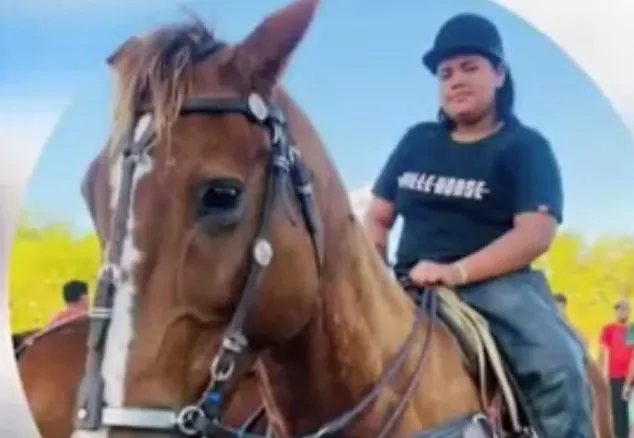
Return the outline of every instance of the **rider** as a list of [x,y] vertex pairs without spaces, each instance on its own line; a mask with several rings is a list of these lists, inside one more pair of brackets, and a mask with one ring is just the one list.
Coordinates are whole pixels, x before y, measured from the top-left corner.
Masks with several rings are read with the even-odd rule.
[[458,14],[444,24],[436,37],[433,48],[423,56],[423,63],[439,81],[440,107],[438,121],[419,123],[409,128],[389,157],[373,188],[373,197],[365,219],[365,226],[384,257],[389,232],[398,214],[403,217],[403,228],[397,252],[395,271],[399,277],[404,273],[418,286],[441,283],[457,289],[461,297],[485,317],[523,391],[538,428],[549,438],[583,438],[592,436],[590,395],[585,376],[585,354],[559,316],[547,281],[542,273],[531,268],[531,263],[547,250],[562,219],[563,193],[559,167],[548,141],[536,130],[523,124],[513,112],[514,90],[498,30],[491,22],[475,14]]
[[70,280],[64,284],[62,293],[65,306],[65,308],[55,313],[50,319],[46,327],[51,327],[59,325],[67,321],[86,314],[88,310],[88,284],[79,280]]

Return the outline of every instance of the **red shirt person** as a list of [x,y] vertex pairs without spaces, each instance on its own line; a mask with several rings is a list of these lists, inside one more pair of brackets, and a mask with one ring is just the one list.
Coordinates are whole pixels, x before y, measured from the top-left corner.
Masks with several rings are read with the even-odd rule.
[[629,323],[630,305],[627,300],[622,299],[614,304],[615,320],[605,325],[601,331],[599,341],[599,363],[602,368],[609,383],[611,392],[613,421],[616,438],[628,438],[628,423],[627,402],[623,400],[622,395],[625,380],[634,349],[634,325]]
[[66,307],[53,315],[47,324],[47,328],[61,324],[69,320],[86,314],[88,310],[88,287],[85,282],[77,280],[72,280],[63,285],[63,297]]

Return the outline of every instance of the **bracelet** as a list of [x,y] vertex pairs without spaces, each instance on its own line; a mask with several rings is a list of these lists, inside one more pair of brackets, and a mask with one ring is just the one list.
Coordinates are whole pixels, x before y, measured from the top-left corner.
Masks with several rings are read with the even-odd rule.
[[459,284],[462,285],[466,283],[468,279],[468,276],[466,271],[462,263],[460,262],[456,262],[452,265],[456,268],[460,276]]

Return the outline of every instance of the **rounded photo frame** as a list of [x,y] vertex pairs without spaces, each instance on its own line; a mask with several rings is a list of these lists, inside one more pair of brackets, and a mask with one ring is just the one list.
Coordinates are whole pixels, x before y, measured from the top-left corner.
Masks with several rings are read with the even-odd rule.
[[[451,0],[439,5],[358,6],[305,0],[271,1],[249,8],[192,2],[186,8],[161,0],[150,14],[143,5],[98,2],[94,5],[18,6],[6,30],[25,39],[8,50],[0,93],[3,153],[3,231],[6,295],[7,358],[19,356],[19,362],[5,361],[4,378],[11,420],[0,427],[8,435],[73,438],[116,437],[122,429],[188,434],[193,433],[275,434],[294,436],[338,431],[407,434],[450,430],[488,435],[493,429],[566,435],[564,430],[543,430],[549,422],[524,404],[523,372],[509,373],[508,365],[540,376],[542,388],[555,388],[556,365],[569,373],[558,391],[578,394],[560,416],[574,433],[625,438],[628,428],[629,360],[613,352],[628,347],[629,302],[634,282],[634,208],[628,200],[633,177],[629,67],[621,54],[632,49],[625,15],[590,5],[522,1]],[[447,214],[429,231],[412,232],[411,204],[432,211],[465,207],[460,215],[487,216],[506,194],[482,209],[476,205],[494,192],[513,192],[515,183],[537,198],[512,204],[564,222],[530,261],[547,277],[546,296],[512,303],[512,292],[493,302],[469,298],[468,288],[483,289],[515,268],[513,251],[486,266],[495,256],[470,257],[477,251],[446,261],[430,248],[453,245],[451,234],[433,241],[453,221]],[[511,170],[511,179],[493,183],[490,163],[474,170],[479,157],[467,160],[471,170],[461,177],[444,156],[434,166],[386,171],[392,161],[416,167],[414,155],[396,159],[397,144],[420,124],[456,123],[442,141],[462,144],[460,115],[488,92],[475,72],[490,65],[489,79],[501,89],[512,79],[519,122],[533,138],[543,138],[559,174],[550,174],[543,155],[523,183],[517,175],[528,172],[526,164]],[[359,415],[370,402],[381,402],[390,377],[409,382],[404,396],[396,394],[385,421]],[[508,341],[486,311],[503,313],[536,349],[521,350],[521,336]],[[225,410],[223,385],[236,374],[245,378],[235,397],[243,405]],[[382,204],[391,203],[389,243],[375,233]],[[440,426],[415,409],[433,401],[445,420]],[[278,106],[270,93],[279,80],[295,101]],[[270,152],[269,168],[250,153],[247,138]],[[171,68],[192,75],[187,87],[161,76]],[[459,341],[468,362],[443,344],[447,331]],[[517,359],[529,350],[547,358],[549,349],[560,352],[556,361]],[[482,373],[490,373],[496,386],[492,393],[477,386]],[[502,39],[486,34],[472,18],[491,22]],[[426,379],[424,359],[431,356],[443,364]],[[459,247],[480,232],[474,229],[452,237]],[[585,417],[571,414],[592,398],[594,411]],[[257,186],[264,192],[262,221],[256,213]],[[190,116],[187,130],[170,130],[176,119]],[[443,25],[468,14],[453,30],[441,37]],[[245,162],[260,168],[260,179],[251,180]],[[224,144],[201,134],[207,129],[222,133]],[[466,401],[464,412],[450,408],[461,393]],[[181,33],[164,25],[184,22],[192,25]],[[516,293],[528,280],[499,287]],[[161,70],[149,69],[163,46]],[[552,188],[560,184],[564,201],[553,200]],[[510,129],[504,120],[485,138]],[[429,232],[418,250],[407,243]],[[513,217],[496,213],[487,226]],[[273,350],[254,362],[251,356],[269,347]],[[530,153],[512,158],[524,164],[533,159]],[[433,324],[429,312],[437,312],[444,324]],[[180,258],[176,256],[183,241],[192,240]],[[521,219],[497,228],[511,232]],[[421,291],[411,300],[401,289]],[[397,285],[401,266],[408,281]],[[258,388],[265,388],[266,415]],[[183,106],[170,115],[170,103]],[[412,423],[401,409],[420,419]],[[35,57],[24,57],[29,43]],[[404,408],[408,396],[419,401]],[[186,155],[184,143],[198,155]],[[118,76],[120,89],[109,81]]]

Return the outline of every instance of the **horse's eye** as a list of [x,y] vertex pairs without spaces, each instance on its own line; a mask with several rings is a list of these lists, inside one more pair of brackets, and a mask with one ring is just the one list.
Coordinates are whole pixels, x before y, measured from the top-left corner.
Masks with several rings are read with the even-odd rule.
[[203,219],[212,218],[218,216],[224,216],[238,210],[241,204],[243,192],[243,184],[239,180],[224,178],[217,178],[207,180],[200,184],[197,190],[198,194],[196,200],[196,219]]

